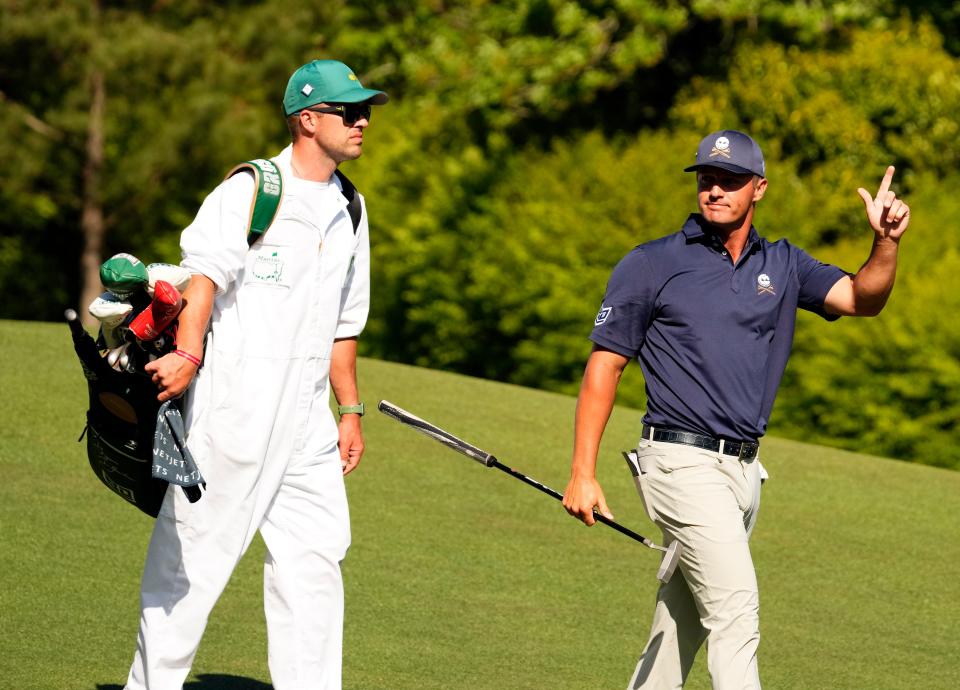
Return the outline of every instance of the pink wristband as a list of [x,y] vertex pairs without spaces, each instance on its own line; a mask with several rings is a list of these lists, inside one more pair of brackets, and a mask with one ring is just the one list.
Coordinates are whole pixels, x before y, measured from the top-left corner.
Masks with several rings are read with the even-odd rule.
[[201,360],[195,356],[185,351],[179,349],[173,350],[173,354],[177,355],[191,362],[198,367],[201,365]]

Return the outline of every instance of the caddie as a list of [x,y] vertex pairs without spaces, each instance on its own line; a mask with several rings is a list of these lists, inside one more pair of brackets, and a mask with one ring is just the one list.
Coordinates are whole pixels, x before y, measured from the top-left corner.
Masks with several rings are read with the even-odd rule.
[[[360,419],[364,412],[356,380],[357,338],[366,323],[369,300],[368,218],[362,198],[336,170],[340,163],[360,157],[373,106],[386,103],[387,94],[363,87],[354,72],[338,60],[315,60],[298,68],[290,77],[282,103],[292,143],[271,160],[252,161],[212,190],[181,238],[182,264],[194,274],[184,297],[176,351],[147,366],[163,402],[187,392],[184,414],[188,445],[207,483],[203,498],[191,505],[180,490],[166,493],[148,549],[141,590],[141,622],[136,652],[126,685],[129,690],[179,690],[186,679],[210,613],[236,565],[259,529],[265,543],[264,596],[270,674],[276,690],[341,688],[343,593],[340,565],[351,540],[344,477],[358,465],[364,450]],[[339,422],[328,407],[331,388],[339,405]],[[264,199],[270,212],[261,214]]]
[[683,551],[676,573],[659,589],[650,638],[629,683],[630,688],[682,688],[700,645],[708,643],[708,667],[714,689],[760,688],[757,657],[759,641],[759,595],[748,541],[757,516],[763,472],[758,452],[791,347],[797,308],[811,311],[830,321],[842,316],[871,316],[880,313],[894,285],[899,243],[909,223],[910,210],[890,189],[895,168],[888,167],[875,197],[859,188],[873,234],[869,258],[854,276],[820,261],[785,240],[767,241],[753,225],[754,212],[767,187],[765,164],[759,145],[743,132],[722,129],[703,138],[688,172],[696,172],[699,214],[691,214],[679,231],[636,247],[613,269],[591,336],[594,345],[585,370],[577,406],[571,477],[563,499],[567,512],[592,525],[594,509],[612,518],[595,475],[598,446],[611,411],[620,376],[631,358],[639,360],[649,397],[637,451],[631,456],[637,486],[649,517],[661,528],[665,546],[679,540]]

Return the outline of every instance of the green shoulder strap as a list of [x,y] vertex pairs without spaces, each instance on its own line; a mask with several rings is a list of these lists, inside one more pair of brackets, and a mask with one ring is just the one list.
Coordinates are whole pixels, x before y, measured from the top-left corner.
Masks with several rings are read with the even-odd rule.
[[256,185],[255,195],[251,204],[247,238],[248,246],[252,246],[266,231],[270,226],[275,218],[281,202],[283,183],[280,171],[272,161],[265,159],[257,159],[238,164],[224,177],[226,179],[241,171],[248,171],[252,173],[255,179]]
[[[272,161],[265,159],[257,159],[238,164],[224,177],[226,179],[241,171],[250,171],[256,180],[256,191],[251,205],[247,240],[251,247],[268,229],[276,217],[282,198],[283,181],[280,171]],[[343,196],[349,201],[347,209],[356,235],[362,216],[362,209],[359,194],[350,180],[337,169],[335,173],[341,183]]]

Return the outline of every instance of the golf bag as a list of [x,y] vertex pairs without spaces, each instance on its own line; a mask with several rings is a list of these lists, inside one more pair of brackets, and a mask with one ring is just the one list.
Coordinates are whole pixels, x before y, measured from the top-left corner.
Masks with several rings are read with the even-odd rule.
[[152,517],[157,517],[168,483],[152,477],[154,432],[160,403],[157,399],[157,388],[142,371],[142,364],[137,368],[141,373],[120,372],[111,367],[101,355],[95,341],[83,328],[75,312],[69,310],[67,316],[75,348],[88,384],[89,406],[85,431],[88,459],[93,472],[111,490]]

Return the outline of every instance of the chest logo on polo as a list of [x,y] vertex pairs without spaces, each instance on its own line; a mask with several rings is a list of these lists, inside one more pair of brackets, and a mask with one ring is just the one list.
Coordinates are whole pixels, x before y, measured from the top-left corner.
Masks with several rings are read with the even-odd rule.
[[767,274],[761,274],[757,276],[757,295],[766,294],[775,295],[775,287]]
[[728,138],[721,136],[716,139],[712,148],[710,155],[711,158],[718,156],[721,156],[725,158],[731,158],[730,147],[730,142]]
[[596,317],[595,322],[595,326],[599,326],[603,324],[607,319],[612,311],[612,307],[601,307],[601,308]]

